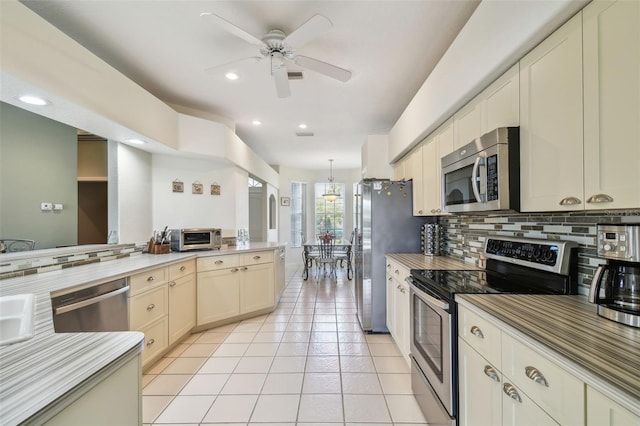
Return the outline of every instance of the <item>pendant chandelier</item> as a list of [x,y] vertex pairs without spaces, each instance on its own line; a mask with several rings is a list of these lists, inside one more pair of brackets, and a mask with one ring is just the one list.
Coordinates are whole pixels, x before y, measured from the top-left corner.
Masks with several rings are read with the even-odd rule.
[[330,174],[329,179],[330,187],[329,191],[322,195],[325,200],[331,202],[333,202],[340,198],[340,194],[336,192],[334,182],[333,184],[334,179],[332,173],[332,164],[334,160],[333,159],[329,159],[330,165]]

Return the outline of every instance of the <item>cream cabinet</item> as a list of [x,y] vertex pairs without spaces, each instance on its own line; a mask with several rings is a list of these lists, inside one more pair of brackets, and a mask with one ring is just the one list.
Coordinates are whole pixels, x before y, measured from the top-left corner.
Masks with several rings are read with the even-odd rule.
[[490,131],[500,127],[518,126],[520,122],[519,111],[519,99],[520,95],[519,78],[519,64],[516,64],[504,73],[472,100],[458,111],[453,118],[453,147],[451,151],[471,142],[475,139]]
[[535,48],[520,61],[520,142],[521,164],[521,211],[552,211],[575,210],[577,204],[583,203],[583,134],[582,95],[582,36],[581,13],[579,13]]
[[410,306],[409,287],[405,280],[410,275],[410,271],[402,265],[389,258],[386,259],[387,283],[386,293],[387,295],[387,314],[386,324],[395,342],[408,365],[410,365],[409,353],[410,351]]
[[198,259],[197,270],[197,327],[251,313],[258,312],[273,308],[275,303],[274,274],[274,251],[260,251],[240,254],[213,256]]
[[601,1],[591,3],[583,9],[584,112],[584,208],[591,209],[634,208],[640,207],[640,133],[640,53],[640,1]]
[[413,165],[412,161],[411,154],[407,154],[399,160],[393,164],[393,180],[409,180],[413,179]]
[[587,407],[586,422],[587,426],[640,426],[640,417],[634,414],[614,401],[592,387],[587,386],[586,393]]
[[423,161],[423,157],[424,141],[410,154],[410,159],[413,173],[412,188],[412,195],[413,199],[412,201],[413,215],[416,216],[426,215],[424,203],[425,203],[425,195]]
[[439,128],[423,147],[423,177],[424,199],[423,207],[424,215],[446,215],[449,214],[442,209],[442,189],[441,158],[453,151],[453,125],[451,119]]
[[169,277],[168,290],[169,312],[168,336],[169,345],[172,345],[194,328],[196,324],[196,264],[195,260],[190,260],[169,266]]
[[524,344],[491,320],[459,304],[458,314],[459,358],[459,385],[460,425],[467,425],[581,425],[585,424],[584,383],[530,346]]

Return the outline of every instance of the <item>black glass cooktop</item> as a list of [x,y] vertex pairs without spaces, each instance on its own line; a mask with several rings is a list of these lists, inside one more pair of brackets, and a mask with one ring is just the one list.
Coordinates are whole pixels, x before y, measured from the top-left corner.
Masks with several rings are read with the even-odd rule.
[[421,290],[439,299],[452,300],[455,293],[532,294],[573,294],[576,290],[575,285],[569,276],[537,270],[517,265],[507,264],[503,262],[488,260],[486,270],[479,271],[463,270],[425,270],[415,269],[411,270],[414,285]]

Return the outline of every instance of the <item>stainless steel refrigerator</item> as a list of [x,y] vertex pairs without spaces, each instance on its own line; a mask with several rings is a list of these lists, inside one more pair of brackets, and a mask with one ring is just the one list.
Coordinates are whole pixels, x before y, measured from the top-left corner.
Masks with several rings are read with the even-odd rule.
[[412,216],[412,183],[400,181],[364,180],[358,185],[356,208],[356,237],[354,241],[355,291],[358,317],[363,331],[377,333],[388,333],[386,325],[386,269],[385,256],[389,253],[419,253],[421,225],[425,222],[425,218]]

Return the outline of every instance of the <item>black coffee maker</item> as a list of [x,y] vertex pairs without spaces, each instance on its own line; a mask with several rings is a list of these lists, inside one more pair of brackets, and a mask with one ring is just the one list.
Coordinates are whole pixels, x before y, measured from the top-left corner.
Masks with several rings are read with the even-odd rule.
[[607,264],[598,266],[593,278],[589,294],[589,301],[598,305],[598,314],[613,321],[640,328],[640,224],[630,224],[610,225],[597,225],[597,251],[599,256],[607,259]]

